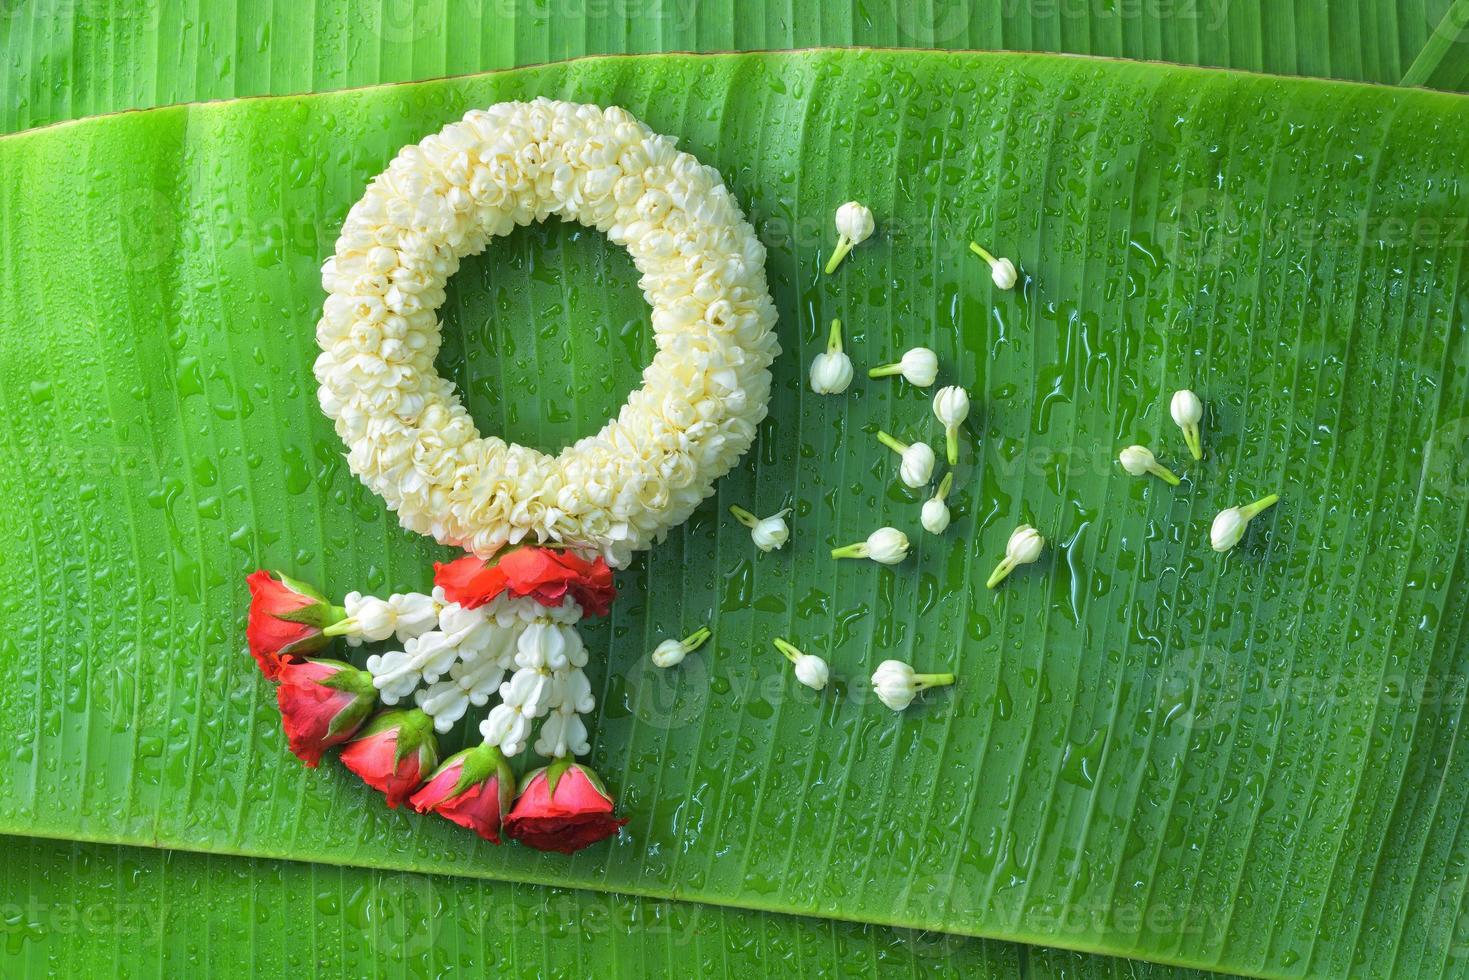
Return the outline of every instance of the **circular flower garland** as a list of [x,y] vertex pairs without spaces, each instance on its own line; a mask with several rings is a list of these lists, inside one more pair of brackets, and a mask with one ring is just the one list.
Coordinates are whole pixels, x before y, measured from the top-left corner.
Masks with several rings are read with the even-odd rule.
[[[310,767],[338,748],[342,763],[396,805],[439,814],[498,844],[502,832],[535,848],[570,852],[618,832],[614,801],[593,770],[573,760],[591,751],[584,717],[595,707],[576,624],[584,616],[604,616],[615,594],[611,570],[685,520],[752,443],[769,401],[770,365],[779,352],[761,245],[717,174],[622,110],[539,99],[477,111],[399,153],[349,213],[322,280],[329,295],[317,328],[319,400],[349,448],[349,468],[398,513],[401,524],[471,553],[436,570],[433,594],[396,594],[384,599],[353,592],[336,605],[305,583],[262,571],[250,575],[249,649],[274,683],[290,748]],[[450,383],[435,372],[445,285],[463,257],[481,251],[491,238],[553,215],[594,227],[628,248],[650,305],[657,352],[619,416],[556,457],[479,434]],[[490,709],[478,725],[481,742],[440,760],[437,735],[450,732],[472,706]],[[338,636],[350,647],[385,644],[360,666],[316,656]],[[508,761],[529,747],[551,761],[518,781]]]
[[[621,109],[538,99],[479,110],[400,152],[350,211],[322,279],[329,296],[317,326],[319,402],[348,446],[349,468],[398,514],[402,525],[487,559],[520,541],[549,542],[597,552],[617,567],[682,523],[750,446],[767,409],[771,363],[780,350],[772,331],[776,315],[764,274],[765,251],[717,173]],[[478,432],[451,385],[433,367],[441,339],[436,311],[462,258],[480,252],[491,238],[553,215],[595,228],[628,249],[651,307],[657,353],[617,418],[555,457]]]

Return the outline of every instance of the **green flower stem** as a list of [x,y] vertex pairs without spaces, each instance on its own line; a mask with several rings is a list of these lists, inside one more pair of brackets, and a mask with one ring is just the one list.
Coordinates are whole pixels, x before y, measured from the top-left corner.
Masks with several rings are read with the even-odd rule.
[[358,622],[353,618],[348,618],[344,607],[332,606],[330,612],[330,618],[335,621],[322,630],[323,635],[328,636],[346,635],[356,628]]
[[1200,428],[1198,424],[1191,424],[1183,428],[1184,437],[1188,448],[1195,461],[1203,459]]
[[707,626],[703,626],[681,641],[681,646],[688,652],[692,652],[696,650],[706,642],[713,633]]
[[828,275],[832,274],[851,250],[854,244],[851,239],[842,234],[839,239],[837,246],[827,264],[824,271]]
[[1013,570],[1016,565],[1008,556],[1001,560],[989,577],[986,584],[987,588],[992,589],[1002,582]]
[[827,347],[827,354],[841,353],[843,349],[842,334],[842,324],[840,319],[833,319],[830,329]]
[[955,675],[951,673],[920,674],[913,674],[915,692],[935,687],[952,685],[955,681]]
[[868,547],[865,541],[830,550],[831,552],[831,557],[839,559],[848,558],[854,558],[859,559],[868,557]]
[[729,509],[731,514],[744,526],[752,529],[759,523],[759,519],[751,512],[737,505],[732,505]]
[[1154,463],[1149,469],[1150,472],[1172,486],[1180,486],[1181,480],[1172,471],[1158,463]]
[[885,446],[897,453],[901,454],[906,452],[910,447],[884,431],[879,430],[876,434],[877,439]]
[[945,430],[946,442],[946,457],[948,462],[951,466],[957,465],[959,458],[959,449],[958,426],[946,426]]
[[772,640],[775,647],[793,664],[796,662],[797,658],[801,656],[802,652],[787,641],[782,638],[777,637]]
[[954,472],[951,470],[946,473],[933,498],[944,502],[952,489],[954,478]]
[[997,260],[993,255],[975,242],[971,242],[969,246],[971,251],[983,259],[989,264],[993,266]]
[[899,362],[871,368],[868,371],[869,378],[877,378],[901,374],[903,365]]
[[1240,508],[1240,513],[1247,522],[1279,501],[1279,495],[1273,493],[1250,504]]

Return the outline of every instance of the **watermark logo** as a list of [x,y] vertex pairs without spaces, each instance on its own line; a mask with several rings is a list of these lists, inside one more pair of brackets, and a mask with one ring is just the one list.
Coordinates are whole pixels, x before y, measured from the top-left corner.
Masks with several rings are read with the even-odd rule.
[[1192,255],[1201,268],[1219,269],[1237,255],[1243,234],[1244,222],[1231,195],[1221,189],[1209,187],[1193,187],[1181,193],[1157,224],[1156,229],[1164,254],[1178,261]]
[[1469,493],[1469,417],[1461,417],[1452,420],[1439,427],[1430,437],[1425,448],[1423,481],[1427,487],[1445,496],[1454,497]]
[[1460,0],[1448,0],[1448,6],[1446,10],[1439,4],[1429,3],[1424,5],[1424,11],[1428,19],[1430,34],[1434,36],[1450,42],[1458,42],[1469,41],[1469,4]]
[[1192,732],[1208,731],[1237,717],[1246,679],[1244,668],[1221,647],[1209,643],[1169,652],[1159,688],[1159,709],[1164,727]]
[[709,705],[711,682],[705,658],[696,653],[690,655],[675,669],[658,668],[648,656],[640,657],[626,675],[628,707],[641,722],[657,730],[672,731],[687,727],[703,717]]
[[[908,917],[930,923],[958,924],[978,919],[980,895],[977,888],[957,872],[931,872],[916,876],[907,890],[902,909]],[[907,946],[917,955],[927,959],[941,959],[954,955],[976,940],[968,936],[939,930],[919,929],[906,929],[899,932]]]
[[132,273],[154,272],[171,258],[178,235],[179,220],[174,200],[153,185],[124,190],[116,199],[117,235],[125,268]]
[[423,39],[436,29],[443,30],[445,26],[435,20],[435,7],[417,0],[383,0],[379,4],[367,6],[369,10],[375,5],[381,13],[373,26],[377,36],[385,43],[411,45]]
[[931,3],[914,0],[890,0],[899,35],[912,46],[929,47],[949,45],[963,36],[969,27],[973,8],[969,0],[935,0]]
[[373,944],[375,958],[382,962],[401,964],[419,963],[431,959],[438,945],[438,940],[449,904],[439,893],[432,878],[411,874],[388,874],[363,887],[351,896],[346,910],[349,920],[360,926],[362,934]]

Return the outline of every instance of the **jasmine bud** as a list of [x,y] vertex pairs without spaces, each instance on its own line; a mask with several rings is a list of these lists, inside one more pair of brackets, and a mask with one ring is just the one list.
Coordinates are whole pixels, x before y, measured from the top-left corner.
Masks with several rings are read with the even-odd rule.
[[998,258],[976,243],[970,242],[970,250],[983,259],[990,265],[993,284],[998,288],[1004,290],[1012,289],[1018,281],[1018,273],[1015,266],[1009,258]]
[[1154,454],[1148,448],[1138,445],[1126,447],[1119,455],[1119,461],[1125,471],[1133,476],[1155,475],[1171,485],[1178,486],[1181,482],[1176,475],[1156,461]]
[[993,589],[1001,582],[1018,566],[1036,562],[1042,554],[1045,540],[1031,525],[1023,524],[1015,529],[1007,544],[1006,555],[992,572],[986,584],[988,588]]

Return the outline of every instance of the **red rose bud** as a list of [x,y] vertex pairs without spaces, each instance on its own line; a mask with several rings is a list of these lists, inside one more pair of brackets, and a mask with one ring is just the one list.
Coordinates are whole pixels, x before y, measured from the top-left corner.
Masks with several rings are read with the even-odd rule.
[[497,746],[482,744],[459,752],[445,761],[422,788],[409,801],[419,813],[434,812],[496,844],[501,843],[500,831],[504,817],[511,805],[516,778]]
[[277,697],[291,751],[310,767],[316,767],[324,751],[351,738],[371,713],[377,702],[377,693],[370,674],[339,661],[308,659],[298,663],[286,663],[279,669]]
[[419,709],[385,711],[372,719],[364,731],[342,751],[341,761],[369,785],[385,794],[387,805],[392,809],[404,802],[436,764],[438,756],[431,718]]
[[443,588],[447,599],[468,608],[477,608],[505,591],[515,597],[531,597],[545,606],[558,607],[569,594],[588,616],[605,616],[616,593],[611,569],[601,557],[588,561],[564,549],[522,547],[505,554],[492,564],[473,556],[467,556],[450,563],[435,565],[435,584]]
[[323,634],[324,628],[344,618],[345,610],[332,604],[313,588],[282,575],[258,570],[247,577],[251,598],[246,634],[250,650],[267,679],[276,679],[284,662],[320,650],[331,640]]
[[594,770],[563,758],[528,775],[505,825],[506,834],[535,849],[569,854],[605,838],[615,835],[628,820],[613,817],[614,802]]

